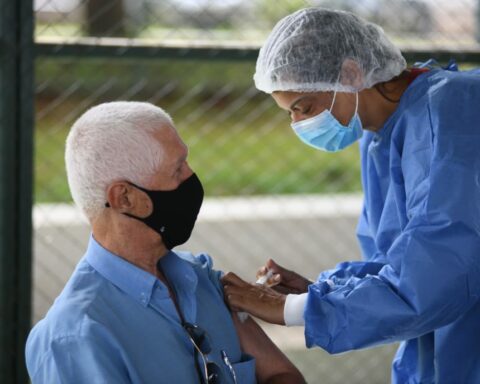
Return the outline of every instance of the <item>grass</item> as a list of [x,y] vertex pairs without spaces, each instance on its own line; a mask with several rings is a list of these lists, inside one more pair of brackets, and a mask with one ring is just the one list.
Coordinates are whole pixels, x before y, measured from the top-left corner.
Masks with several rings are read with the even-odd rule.
[[245,63],[145,61],[65,60],[39,59],[37,63],[36,80],[37,86],[35,144],[35,202],[65,202],[70,201],[64,166],[64,144],[67,133],[76,118],[87,108],[101,102],[121,99],[149,101],[163,107],[171,114],[182,137],[190,148],[190,164],[202,179],[208,196],[350,192],[360,190],[358,147],[354,146],[338,154],[323,153],[303,145],[290,129],[288,115],[277,108],[269,96],[258,93],[252,86],[253,63]]

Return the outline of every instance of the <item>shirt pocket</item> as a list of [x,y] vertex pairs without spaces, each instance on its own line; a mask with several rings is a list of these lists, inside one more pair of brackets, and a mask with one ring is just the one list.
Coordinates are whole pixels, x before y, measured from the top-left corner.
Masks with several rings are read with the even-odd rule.
[[234,369],[237,380],[237,384],[257,384],[255,373],[255,358],[247,354],[243,354],[241,360],[241,361],[232,364],[233,369]]

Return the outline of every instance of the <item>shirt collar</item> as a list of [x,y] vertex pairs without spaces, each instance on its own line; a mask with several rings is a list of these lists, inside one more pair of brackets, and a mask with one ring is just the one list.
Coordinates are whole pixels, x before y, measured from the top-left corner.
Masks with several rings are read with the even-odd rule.
[[[101,275],[121,290],[145,306],[149,305],[155,287],[156,289],[156,297],[160,299],[169,297],[168,288],[156,277],[115,254],[102,247],[91,234],[85,258],[88,263]],[[168,277],[169,281],[174,287],[178,295],[192,297],[197,285],[197,277],[190,263],[180,258],[174,252],[170,251],[158,261],[164,272]]]
[[175,253],[173,251],[169,251],[166,255],[159,260],[158,265],[165,272],[170,283],[174,286],[176,290],[187,291],[194,292],[197,284],[197,276],[193,269],[191,263],[181,258]]
[[[154,287],[158,284],[159,280],[154,276],[117,255],[114,254],[104,248],[94,239],[93,235],[91,235],[86,254],[86,260],[93,268],[105,278],[121,290],[145,306],[149,303]],[[168,291],[163,284],[165,297],[168,297]]]

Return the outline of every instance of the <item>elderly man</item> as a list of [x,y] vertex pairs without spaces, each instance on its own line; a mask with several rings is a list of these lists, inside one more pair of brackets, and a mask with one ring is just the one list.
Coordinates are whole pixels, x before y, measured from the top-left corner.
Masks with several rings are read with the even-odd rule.
[[170,251],[176,246],[188,241],[203,199],[203,186],[187,163],[187,148],[178,135],[169,116],[162,110],[150,104],[133,102],[113,102],[92,108],[79,118],[72,128],[66,143],[66,162],[69,185],[73,198],[89,219],[93,231],[87,250],[64,289],[47,314],[31,331],[26,346],[27,367],[33,383],[255,383],[291,383],[304,382],[301,374],[250,318],[244,324],[231,315],[224,303],[222,287],[219,281],[221,273],[213,270],[210,256]]

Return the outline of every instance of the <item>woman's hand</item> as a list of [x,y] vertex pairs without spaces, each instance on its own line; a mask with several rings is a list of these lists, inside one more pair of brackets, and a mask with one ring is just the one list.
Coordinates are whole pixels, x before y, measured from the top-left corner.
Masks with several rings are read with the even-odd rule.
[[297,294],[306,293],[308,290],[308,286],[313,283],[313,282],[300,275],[295,272],[286,269],[277,264],[271,259],[269,259],[264,266],[257,271],[257,279],[267,274],[268,271],[272,271],[273,275],[268,279],[265,285],[271,287],[278,292],[285,294]]
[[224,287],[225,298],[232,311],[245,311],[267,322],[275,324],[284,325],[284,308],[286,295],[280,293],[273,289],[263,285],[247,283],[232,272],[228,272],[222,279]]

